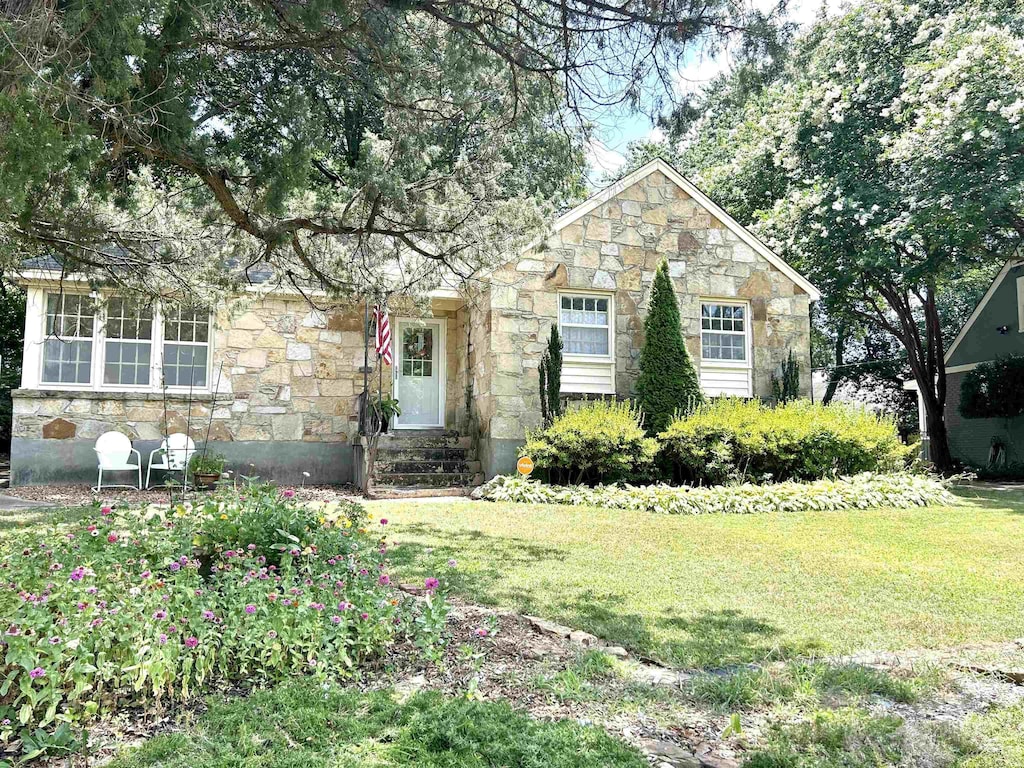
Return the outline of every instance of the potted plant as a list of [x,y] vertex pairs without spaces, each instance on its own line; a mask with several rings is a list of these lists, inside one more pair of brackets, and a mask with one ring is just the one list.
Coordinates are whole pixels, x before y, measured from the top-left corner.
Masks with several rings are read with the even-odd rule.
[[391,397],[381,397],[374,401],[374,409],[381,423],[381,432],[387,432],[390,421],[395,417],[401,415],[401,411],[398,400]]
[[189,467],[195,486],[208,489],[212,488],[223,472],[225,464],[225,458],[218,454],[202,454],[196,453],[190,461]]

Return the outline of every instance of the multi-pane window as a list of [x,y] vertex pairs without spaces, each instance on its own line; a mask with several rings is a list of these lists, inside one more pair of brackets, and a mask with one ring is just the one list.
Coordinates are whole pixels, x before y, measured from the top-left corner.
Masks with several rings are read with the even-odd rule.
[[429,327],[414,328],[407,327],[403,329],[402,351],[402,375],[407,377],[424,378],[430,378],[433,374],[433,328]]
[[83,385],[87,388],[162,387],[208,387],[210,351],[210,315],[208,309],[155,304],[122,297],[109,297],[104,301],[85,294],[46,293],[45,298],[45,334],[43,339],[40,383],[69,386]]
[[565,353],[608,357],[610,353],[610,298],[597,296],[561,295],[560,300],[560,326]]
[[730,361],[745,362],[747,358],[747,342],[748,322],[746,305],[739,304],[715,303],[701,303],[701,356],[703,360],[716,361]]
[[95,309],[91,297],[82,294],[47,294],[45,337],[43,348],[42,382],[58,384],[90,384],[91,372]]
[[163,379],[167,386],[179,386],[206,387],[207,376],[209,345],[209,311],[203,308],[176,306],[167,306],[164,311]]
[[153,318],[152,306],[119,297],[112,297],[107,302],[106,321],[104,325],[106,336],[104,355],[104,384],[135,386],[144,386],[150,384],[150,373],[152,346]]

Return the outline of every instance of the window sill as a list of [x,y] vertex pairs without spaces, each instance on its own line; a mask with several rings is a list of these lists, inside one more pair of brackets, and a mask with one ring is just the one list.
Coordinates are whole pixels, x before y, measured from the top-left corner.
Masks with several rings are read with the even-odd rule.
[[[165,396],[163,392],[132,390],[107,390],[60,388],[48,387],[44,385],[37,388],[21,388],[13,390],[11,394],[13,398],[33,399],[56,398],[69,398],[91,400],[108,400],[163,401]],[[211,402],[215,399],[213,394],[208,391],[193,390],[191,397],[187,389],[183,391],[168,391],[166,395],[167,399],[177,401],[190,399],[194,402]]]
[[745,370],[751,370],[753,366],[750,362],[743,361],[710,360],[704,359],[700,359],[700,366],[707,368],[723,368]]

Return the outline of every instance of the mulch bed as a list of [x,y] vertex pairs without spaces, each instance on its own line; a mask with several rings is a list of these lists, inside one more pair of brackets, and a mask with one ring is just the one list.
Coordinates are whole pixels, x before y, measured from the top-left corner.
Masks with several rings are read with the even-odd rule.
[[[140,491],[135,489],[105,489],[101,492],[95,492],[87,485],[41,485],[37,486],[21,486],[7,489],[3,492],[8,496],[65,507],[87,506],[94,503],[107,504],[134,505],[156,503],[168,503],[171,497],[166,487]],[[353,486],[300,486],[294,488],[297,499],[327,501],[339,498],[358,498],[358,493]],[[190,490],[183,496],[179,488],[172,493],[175,502],[183,498],[194,501],[202,498],[209,492],[198,490]]]

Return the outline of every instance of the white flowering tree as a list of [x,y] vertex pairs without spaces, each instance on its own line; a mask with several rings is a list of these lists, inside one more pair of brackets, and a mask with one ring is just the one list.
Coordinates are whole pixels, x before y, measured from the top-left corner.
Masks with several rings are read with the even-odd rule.
[[961,279],[1010,256],[1024,236],[1024,16],[1017,2],[866,0],[838,18],[817,23],[799,42],[782,73],[772,82],[735,100],[736,78],[725,78],[707,98],[704,117],[679,121],[689,134],[681,161],[718,198],[756,228],[822,288],[829,317],[841,322],[843,318],[888,332],[900,342],[925,404],[933,461],[943,470],[952,466],[943,415],[946,396],[943,357],[950,330],[943,300]]

